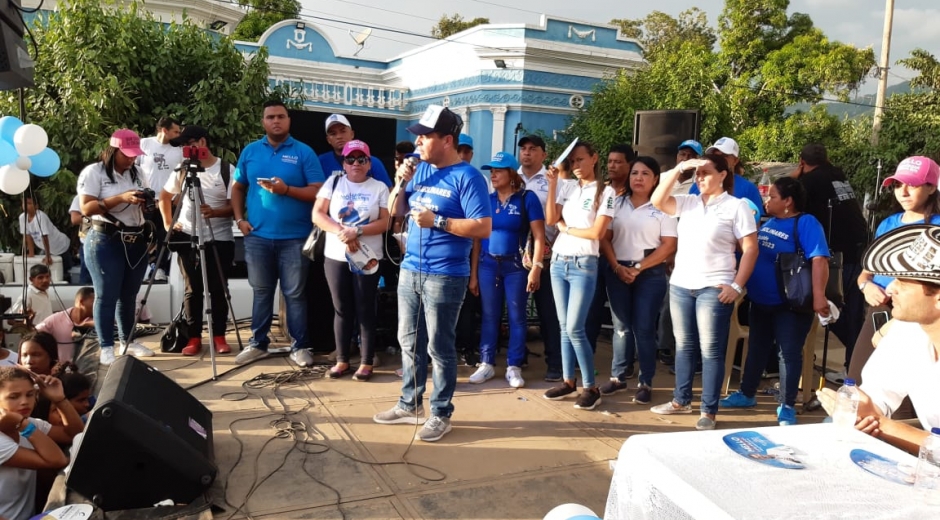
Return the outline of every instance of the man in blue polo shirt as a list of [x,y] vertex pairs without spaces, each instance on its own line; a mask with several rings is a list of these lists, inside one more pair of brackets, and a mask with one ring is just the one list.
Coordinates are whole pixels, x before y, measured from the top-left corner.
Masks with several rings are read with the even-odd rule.
[[[342,152],[346,143],[355,139],[355,134],[348,119],[340,114],[332,114],[325,121],[327,140],[333,150],[320,155],[318,158],[325,177],[329,178],[335,174],[344,174],[342,163],[343,159]],[[373,178],[391,187],[392,182],[382,162],[377,158],[371,155],[371,169],[369,173]]]
[[308,350],[306,298],[304,292],[309,261],[300,252],[312,228],[311,212],[318,191],[324,180],[322,169],[313,149],[290,136],[290,118],[286,107],[280,100],[264,103],[263,124],[266,136],[245,147],[239,159],[232,187],[232,207],[237,226],[243,234],[249,283],[253,289],[252,334],[248,347],[235,358],[241,364],[268,356],[269,334],[278,282],[284,295],[291,346],[291,359],[300,366],[311,366],[314,360]]
[[[390,195],[389,206],[394,217],[410,216],[406,249],[398,284],[399,340],[402,350],[403,374],[402,395],[396,407],[373,416],[378,424],[424,424],[416,438],[428,442],[437,441],[451,430],[452,398],[456,387],[457,367],[455,327],[470,275],[469,257],[473,239],[488,238],[492,227],[491,210],[485,183],[479,171],[459,158],[457,148],[462,120],[447,108],[431,105],[418,123],[407,129],[418,136],[417,145],[423,161],[416,168],[406,162],[398,169],[395,187]],[[433,390],[431,396],[431,417],[425,421],[422,399],[426,384],[428,354],[433,360]]]

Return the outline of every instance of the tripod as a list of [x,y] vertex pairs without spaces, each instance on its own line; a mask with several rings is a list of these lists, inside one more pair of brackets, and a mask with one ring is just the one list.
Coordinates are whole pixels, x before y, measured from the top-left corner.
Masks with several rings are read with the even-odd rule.
[[[221,263],[216,246],[214,232],[209,222],[198,209],[206,202],[198,173],[206,171],[198,162],[198,153],[196,147],[192,147],[191,153],[183,155],[187,157],[176,171],[183,175],[183,182],[176,200],[181,201],[184,196],[190,200],[192,231],[190,238],[191,251],[198,251],[203,292],[203,307],[210,334],[213,329],[212,307],[208,279],[205,247],[212,247],[216,270],[221,283],[240,350],[244,349],[231,300],[231,294],[224,276]],[[132,339],[142,310],[147,301],[155,279],[156,269],[152,269],[148,278],[146,291],[141,301],[141,307],[135,315],[134,326],[131,330],[131,336],[125,344],[125,349]],[[217,379],[216,351],[214,345],[209,346],[213,380]],[[168,232],[166,239],[159,245],[157,258],[160,259],[169,248],[172,233]],[[170,231],[174,228],[182,211],[183,204],[179,203],[174,210]],[[210,237],[208,243],[204,237],[203,229],[207,229]]]

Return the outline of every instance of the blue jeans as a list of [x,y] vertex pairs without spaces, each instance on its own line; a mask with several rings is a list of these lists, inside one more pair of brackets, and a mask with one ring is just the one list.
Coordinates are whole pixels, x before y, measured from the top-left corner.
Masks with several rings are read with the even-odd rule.
[[780,391],[777,397],[778,402],[791,406],[795,405],[803,358],[803,346],[811,328],[814,317],[814,313],[797,313],[790,310],[785,305],[771,306],[762,305],[752,302],[749,314],[749,323],[748,354],[745,363],[741,391],[745,396],[754,397],[769,356],[774,350],[774,340],[780,348],[779,355]]
[[666,265],[660,265],[641,272],[631,284],[624,283],[608,265],[605,275],[606,289],[610,303],[614,331],[612,340],[613,354],[611,376],[622,382],[626,381],[626,370],[639,356],[640,368],[638,380],[641,385],[652,386],[652,380],[655,373],[657,344],[656,339],[656,318],[667,290]]
[[79,285],[85,286],[92,285],[93,283],[91,276],[88,270],[87,262],[85,258],[85,253],[84,242],[79,250],[80,270]]
[[285,300],[288,332],[292,340],[291,349],[295,350],[308,347],[307,328],[307,303],[305,291],[306,281],[310,261],[301,252],[306,239],[266,239],[250,234],[244,237],[245,258],[247,266],[249,283],[253,290],[253,299],[251,323],[252,335],[249,341],[249,347],[267,351],[270,341],[268,334],[270,330],[277,287],[279,281]]
[[595,387],[594,372],[594,356],[587,335],[585,325],[589,309],[594,296],[596,285],[598,257],[592,256],[565,256],[556,254],[553,258],[551,269],[552,284],[561,333],[561,349],[564,380],[569,381],[575,380],[575,359],[580,367],[584,389]]
[[554,297],[551,278],[551,261],[544,261],[545,265],[540,274],[540,287],[533,295],[540,326],[540,333],[544,348],[544,355],[548,371],[562,373],[560,327]]
[[509,330],[509,345],[507,357],[508,366],[521,367],[525,360],[527,319],[526,312],[528,271],[522,267],[520,258],[502,257],[498,259],[482,253],[478,270],[478,277],[482,309],[481,337],[480,348],[481,363],[495,364],[504,299],[507,305]]
[[670,289],[670,301],[674,332],[676,341],[676,386],[674,392],[674,402],[683,406],[690,404],[692,399],[692,386],[695,368],[695,353],[701,351],[703,366],[701,412],[713,415],[717,413],[720,390],[724,375],[724,363],[732,313],[735,305],[718,302],[719,289],[713,286],[695,290],[684,289],[671,284]]
[[87,234],[84,245],[86,262],[96,295],[94,307],[95,327],[101,348],[114,347],[114,325],[117,320],[119,340],[126,341],[131,337],[136,307],[136,300],[147,266],[147,244],[140,235],[134,243],[126,243],[119,234],[109,234],[90,229]]
[[454,409],[452,399],[455,392],[457,375],[456,336],[456,324],[469,278],[463,277],[425,274],[401,269],[398,287],[398,337],[402,352],[402,394],[398,407],[410,411],[421,405],[426,387],[428,354],[433,361],[433,389],[430,401],[432,416],[450,417]]

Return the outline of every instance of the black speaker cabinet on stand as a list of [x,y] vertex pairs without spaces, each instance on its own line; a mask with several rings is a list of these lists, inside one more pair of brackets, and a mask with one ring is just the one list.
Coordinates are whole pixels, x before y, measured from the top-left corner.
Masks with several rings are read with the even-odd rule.
[[202,403],[156,369],[129,355],[118,358],[111,366],[81,440],[66,482],[68,488],[80,494],[105,511],[147,508],[168,498],[179,504],[190,503],[206,491],[217,475],[213,451],[212,414]]
[[[649,156],[655,158],[664,171],[673,168],[676,164],[676,156],[679,144],[686,140],[699,140],[700,126],[700,112],[696,110],[658,110],[654,111],[637,111],[635,115],[633,145],[634,150],[641,156]],[[703,147],[708,146],[703,143]]]

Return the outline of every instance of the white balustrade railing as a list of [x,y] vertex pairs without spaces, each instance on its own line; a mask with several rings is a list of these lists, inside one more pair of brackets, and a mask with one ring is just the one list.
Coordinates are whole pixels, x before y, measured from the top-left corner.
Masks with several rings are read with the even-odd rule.
[[406,110],[407,104],[408,89],[394,88],[378,84],[325,81],[313,79],[292,79],[281,76],[273,76],[269,78],[275,86],[286,85],[290,87],[292,91],[301,91],[307,101],[398,111]]

